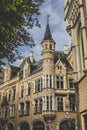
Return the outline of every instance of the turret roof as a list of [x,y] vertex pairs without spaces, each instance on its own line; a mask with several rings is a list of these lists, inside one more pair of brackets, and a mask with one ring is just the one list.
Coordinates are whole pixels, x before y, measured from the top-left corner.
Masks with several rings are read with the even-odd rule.
[[49,22],[47,22],[46,31],[45,30],[44,40],[52,40],[52,36],[49,25]]

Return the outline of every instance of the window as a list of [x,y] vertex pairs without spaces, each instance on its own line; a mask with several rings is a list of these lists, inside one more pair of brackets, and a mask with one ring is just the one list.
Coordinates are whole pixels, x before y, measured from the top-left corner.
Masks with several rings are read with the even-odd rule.
[[52,96],[50,96],[50,110],[52,110]]
[[70,96],[69,99],[70,111],[75,111],[75,96]]
[[24,103],[20,103],[19,106],[19,116],[23,116],[24,114]]
[[5,118],[7,118],[8,114],[8,109],[5,105]]
[[25,115],[29,115],[30,113],[30,103],[31,102],[27,101],[25,103]]
[[49,79],[48,81],[48,75],[46,75],[46,89],[49,85],[48,84]]
[[57,97],[57,110],[59,111],[63,111],[63,97],[61,96],[59,97]]
[[52,96],[47,96],[47,110],[52,110]]
[[14,104],[10,106],[10,117],[15,117],[15,104]]
[[74,89],[75,88],[73,83],[73,79],[69,78],[69,87],[70,89]]
[[52,99],[53,97],[49,95],[50,96],[45,96],[43,100],[44,101],[43,105],[44,103],[44,110],[48,111],[53,110],[53,100]]
[[62,66],[60,64],[58,67],[58,70],[62,70]]
[[42,113],[42,98],[38,99],[36,99],[35,102],[35,108],[34,111],[35,109],[34,114],[38,114]]
[[37,114],[38,112],[38,100],[35,100],[35,109],[33,110],[35,110],[34,114]]
[[30,95],[31,88],[31,84],[29,83],[28,82],[26,89],[26,95]]
[[19,93],[19,97],[23,97],[24,95],[24,86],[21,86],[20,89]]
[[52,44],[50,44],[50,49],[52,49]]
[[61,75],[57,76],[56,77],[56,85],[58,86],[55,86],[59,89],[63,89],[64,87],[64,80],[63,76],[59,76]]
[[16,88],[15,86],[12,90],[12,99],[15,99]]
[[8,114],[8,107],[7,106],[3,106],[1,110],[1,117],[6,118],[7,118]]
[[10,101],[11,97],[11,90],[9,90],[8,97],[8,101]]
[[52,75],[50,75],[50,88],[52,88]]
[[39,113],[42,113],[42,99],[39,99]]
[[42,90],[42,78],[35,81],[35,93],[43,91]]
[[49,100],[49,96],[45,97],[47,98],[47,109],[48,111],[50,107]]
[[52,88],[53,86],[53,77],[54,76],[50,75],[46,74],[48,75],[44,75],[44,88]]
[[48,45],[46,43],[45,48],[46,49],[48,49]]

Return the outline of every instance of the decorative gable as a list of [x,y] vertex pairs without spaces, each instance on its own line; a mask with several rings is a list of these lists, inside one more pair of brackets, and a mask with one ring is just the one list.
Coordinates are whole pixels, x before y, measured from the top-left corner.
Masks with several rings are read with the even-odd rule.
[[12,72],[10,65],[8,64],[6,64],[6,66],[4,74],[4,82],[10,80],[11,78],[11,70]]
[[27,61],[26,59],[26,61],[23,68],[23,78],[27,78],[28,76],[29,74],[30,76],[30,70],[31,72],[30,65]]
[[56,71],[60,72],[66,69],[64,65],[61,61],[60,59],[59,59],[55,66],[56,70]]

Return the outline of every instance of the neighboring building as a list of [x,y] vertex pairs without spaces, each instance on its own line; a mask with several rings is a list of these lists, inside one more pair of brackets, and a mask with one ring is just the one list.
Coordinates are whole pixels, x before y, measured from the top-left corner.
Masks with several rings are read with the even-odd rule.
[[78,130],[87,130],[87,0],[64,0],[65,8],[64,6],[65,16],[66,28],[70,35],[72,40],[72,46],[73,64],[73,72],[74,82],[76,87],[77,97],[79,97],[75,100],[77,100],[78,116],[77,115],[78,121]]
[[0,130],[67,130],[76,130],[77,128],[76,110],[75,97],[75,89],[72,83],[73,82],[72,73],[72,65],[73,67],[72,58],[72,54],[68,55],[67,51],[68,48],[65,44],[64,48],[64,52],[55,51],[55,48],[56,44],[52,37],[49,26],[49,24],[47,21],[47,25],[45,34],[41,44],[42,48],[41,52],[42,58],[41,60],[36,62],[33,56],[33,53],[31,52],[29,57],[23,60],[20,66],[21,67],[15,67],[11,66],[7,63],[4,76],[4,81],[0,86]]

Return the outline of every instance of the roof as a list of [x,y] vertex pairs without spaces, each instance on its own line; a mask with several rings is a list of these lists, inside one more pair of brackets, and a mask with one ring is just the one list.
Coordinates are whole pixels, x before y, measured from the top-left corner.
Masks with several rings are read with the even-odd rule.
[[61,63],[62,62],[66,69],[72,69],[72,68],[67,59],[67,54],[63,54],[65,53],[62,51],[56,51],[55,54],[54,59],[54,63],[55,65],[60,58]]
[[18,73],[20,71],[20,67],[18,67],[10,65],[12,71],[11,76],[11,78],[15,77]]
[[38,72],[38,71],[42,70],[43,66],[42,62],[43,64],[43,61],[41,60],[39,61],[32,65],[34,66],[31,68],[31,72],[34,73]]
[[[66,56],[63,51],[56,51],[55,53],[54,60],[54,64],[56,64],[59,59],[60,59],[63,64],[66,68],[67,69],[72,69],[71,65],[69,63],[66,58],[67,58],[67,54]],[[31,70],[31,74],[37,73],[37,72],[42,70],[43,68],[43,60],[40,60],[36,62],[30,64]]]
[[36,62],[34,58],[33,61],[34,59],[33,63],[31,63],[30,57],[27,57],[27,59],[26,57],[20,65],[21,70],[22,69],[26,61],[28,62],[26,63],[32,64],[35,63]]
[[52,37],[51,30],[50,32],[49,22],[47,22],[46,30],[44,36],[44,37],[41,43],[42,44],[44,40],[50,40],[54,42],[55,44],[55,42]]
[[[31,63],[29,57],[27,57],[19,67],[14,66],[10,65],[12,72],[11,70],[11,75],[12,77],[11,78],[15,77],[18,73],[18,71],[20,75],[21,73],[21,78],[23,78],[23,68],[26,61],[27,61],[28,64],[29,62],[30,68],[30,74],[33,74],[38,72],[42,70],[43,68],[43,60],[40,60],[36,62],[35,59],[33,63]],[[67,60],[67,55],[63,54],[65,53],[61,51],[56,51],[54,57],[54,65],[55,63],[55,66],[58,61],[60,58],[60,60],[66,68],[68,70],[72,69],[72,68]]]
[[47,21],[46,32],[45,30],[44,40],[49,40],[50,39],[51,40],[52,39],[52,35],[50,30],[49,23]]

